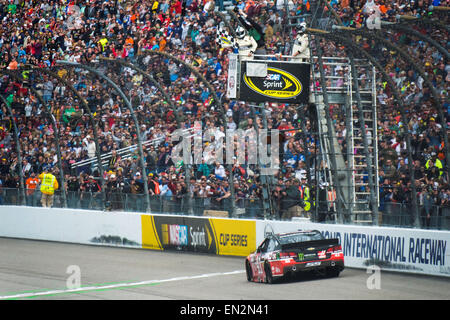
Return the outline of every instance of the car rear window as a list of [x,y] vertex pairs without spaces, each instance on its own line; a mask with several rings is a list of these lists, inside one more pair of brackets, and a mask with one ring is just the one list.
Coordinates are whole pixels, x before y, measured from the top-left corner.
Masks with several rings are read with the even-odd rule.
[[308,233],[300,233],[283,235],[279,236],[281,245],[285,244],[302,242],[316,240],[320,240],[324,239],[321,233],[317,232],[312,232]]

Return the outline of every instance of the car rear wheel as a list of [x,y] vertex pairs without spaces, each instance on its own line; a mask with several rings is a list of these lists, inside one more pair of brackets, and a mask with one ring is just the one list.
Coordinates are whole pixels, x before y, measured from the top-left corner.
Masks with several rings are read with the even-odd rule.
[[267,263],[266,263],[264,268],[266,279],[266,283],[273,284],[275,281],[273,277],[271,269],[269,264]]
[[340,273],[340,272],[339,268],[334,267],[330,267],[326,269],[326,276],[330,278],[334,277],[338,277]]
[[246,271],[247,279],[249,282],[253,281],[253,275],[251,266],[248,260],[246,260]]

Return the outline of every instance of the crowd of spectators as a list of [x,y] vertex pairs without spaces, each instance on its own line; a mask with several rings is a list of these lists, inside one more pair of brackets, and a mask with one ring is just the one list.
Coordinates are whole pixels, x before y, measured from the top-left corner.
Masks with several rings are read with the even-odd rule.
[[[417,38],[409,37],[401,32],[384,32],[389,35],[389,40],[402,47],[424,71],[438,92],[442,108],[443,120],[432,95],[430,89],[424,84],[424,80],[413,67],[400,57],[398,53],[380,43],[362,37],[357,40],[362,48],[378,59],[394,82],[404,104],[396,105],[392,90],[380,77],[376,85],[377,95],[377,113],[379,182],[380,212],[396,211],[401,208],[406,211],[411,211],[412,196],[411,173],[408,167],[408,160],[413,164],[414,178],[423,226],[430,226],[432,216],[436,217],[442,214],[442,207],[448,207],[449,200],[448,159],[445,159],[443,136],[449,134],[450,118],[448,96],[449,73],[450,67],[445,57],[428,43]],[[396,22],[399,15],[430,18],[429,6],[447,5],[448,3],[433,1],[376,1],[382,20]],[[343,1],[339,4],[332,4],[341,17],[344,25],[359,28],[363,26],[365,9],[373,11],[373,2],[359,3],[355,1],[352,7],[349,2]],[[427,34],[444,47],[448,47],[448,32],[442,27],[417,24],[414,28],[423,34]],[[345,137],[345,119],[341,108],[335,105],[333,116],[341,137]],[[323,45],[324,56],[336,56],[337,47]],[[412,159],[408,159],[408,150],[404,130],[408,130],[411,139]],[[364,91],[364,84],[371,85],[363,78],[360,83]],[[400,107],[406,115],[406,124],[402,119]],[[440,17],[445,25],[448,18],[445,14]],[[340,138],[344,151],[346,147],[346,141]]]
[[[141,140],[158,140],[144,147],[150,194],[184,198],[188,195],[212,200],[201,204],[213,204],[216,209],[229,207],[230,189],[228,177],[232,174],[236,198],[260,206],[264,187],[260,178],[258,165],[246,166],[235,161],[231,168],[224,164],[205,164],[193,166],[188,175],[183,165],[172,161],[171,152],[174,145],[170,135],[178,128],[190,129],[199,120],[204,131],[211,129],[216,139],[203,145],[213,144],[228,129],[251,129],[255,126],[250,103],[226,99],[225,95],[228,63],[227,54],[231,49],[220,48],[216,42],[216,29],[222,19],[213,10],[221,3],[210,0],[73,1],[51,0],[44,1],[0,0],[0,69],[14,71],[26,65],[48,68],[70,82],[89,106],[97,126],[98,144],[102,154],[113,153],[104,169],[105,186],[101,185],[98,169],[90,165],[72,167],[75,162],[95,157],[94,129],[82,102],[63,84],[45,74],[36,72],[18,73],[24,79],[22,83],[4,74],[0,79],[0,93],[12,107],[19,132],[23,173],[29,189],[40,184],[36,178],[45,166],[54,169],[55,176],[59,178],[56,138],[59,143],[66,184],[61,188],[70,192],[98,193],[102,188],[111,195],[119,190],[124,193],[138,195],[143,193],[142,167],[136,147],[130,157],[118,155],[117,150],[137,145],[137,129],[129,111],[117,93],[101,79],[82,70],[56,65],[57,59],[83,63],[93,63],[121,87],[131,102],[140,126]],[[420,202],[425,207],[448,206],[449,189],[442,135],[448,133],[448,128],[443,128],[429,89],[414,69],[388,48],[359,36],[358,44],[377,58],[392,77],[407,105],[394,105],[391,89],[379,78],[377,84],[378,124],[381,212],[386,202],[411,203],[411,189],[407,161],[413,161]],[[275,185],[282,187],[309,182],[314,187],[314,172],[318,143],[312,132],[310,119],[299,116],[295,105],[266,103],[264,111],[268,129],[276,128],[282,130],[281,167],[275,178]],[[232,2],[262,26],[267,54],[289,54],[297,31],[288,24],[302,21],[295,16],[312,13],[310,1],[303,0],[283,1],[260,1],[248,0]],[[428,5],[446,5],[447,1],[385,1],[331,0],[331,4],[346,25],[360,28],[375,6],[379,7],[382,19],[394,21],[398,15],[428,16]],[[446,124],[450,121],[448,98],[449,65],[447,60],[427,43],[392,30],[388,36],[404,48],[424,69],[440,95]],[[20,175],[12,125],[7,108],[3,105],[1,110],[0,179],[4,190],[18,188]],[[178,110],[172,110],[156,87],[145,78],[128,68],[98,61],[99,56],[126,59],[152,75],[169,95]],[[150,50],[169,53],[195,68],[213,87],[221,98],[227,122],[225,126],[210,91],[188,67],[162,56],[146,55]],[[417,24],[417,29],[447,47],[448,35],[446,30]],[[345,119],[340,105],[331,106],[337,133],[340,137],[345,129]],[[342,48],[321,40],[324,56],[346,56]],[[413,160],[406,157],[405,137],[402,130],[405,126],[410,130],[413,149]],[[47,111],[27,85],[32,85],[42,96],[58,126],[58,136]],[[262,109],[256,109],[256,127],[263,128]],[[401,121],[399,107],[408,113],[408,124]],[[305,128],[302,135],[297,129],[302,124]],[[254,215],[263,211],[253,210]],[[311,169],[308,173],[307,160]]]

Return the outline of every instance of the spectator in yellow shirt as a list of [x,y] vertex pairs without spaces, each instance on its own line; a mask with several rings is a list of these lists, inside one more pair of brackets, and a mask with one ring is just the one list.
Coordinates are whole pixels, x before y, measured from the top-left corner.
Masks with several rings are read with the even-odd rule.
[[39,179],[41,180],[41,185],[40,190],[42,194],[41,202],[43,207],[52,207],[53,203],[55,189],[56,190],[60,187],[56,178],[50,171],[48,167],[44,167],[44,171],[39,175]]

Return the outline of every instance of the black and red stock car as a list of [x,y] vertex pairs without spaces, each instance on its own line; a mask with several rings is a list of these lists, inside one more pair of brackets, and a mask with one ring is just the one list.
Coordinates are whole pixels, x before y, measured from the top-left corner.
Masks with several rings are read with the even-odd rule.
[[325,239],[319,231],[315,230],[311,231],[301,231],[289,233],[269,234],[254,253],[250,254],[245,261],[246,272],[248,281],[263,282],[271,283],[287,275],[294,275],[298,272],[309,271],[316,271],[330,277],[337,277],[344,268],[344,257],[342,249],[338,239]]

